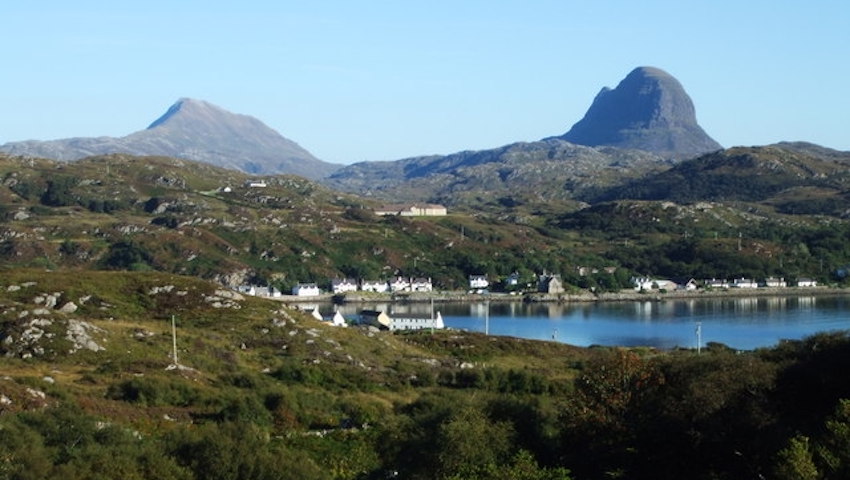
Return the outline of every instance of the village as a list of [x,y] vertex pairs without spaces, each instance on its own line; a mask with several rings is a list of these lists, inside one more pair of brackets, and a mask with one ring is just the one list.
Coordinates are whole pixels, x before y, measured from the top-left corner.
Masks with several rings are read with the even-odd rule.
[[[432,278],[395,276],[392,280],[359,280],[348,278],[336,278],[329,281],[330,290],[323,290],[315,283],[299,283],[292,288],[291,295],[285,295],[273,287],[246,285],[240,286],[237,290],[243,294],[296,302],[323,300],[352,293],[363,292],[370,295],[376,300],[395,299],[397,294],[416,293],[435,293]],[[631,278],[632,288],[626,291],[638,294],[650,293],[746,291],[760,289],[811,288],[819,286],[816,280],[802,277],[790,283],[781,277],[769,277],[759,281],[742,277],[731,280],[711,278],[700,281],[692,278],[680,279],[670,279],[641,276]],[[356,320],[345,319],[336,309],[331,316],[323,316],[318,306],[305,304],[296,307],[311,314],[317,320],[341,327],[356,325],[390,331],[434,329],[444,329],[445,324],[439,311],[426,317],[402,316],[391,316],[387,311],[363,309]],[[520,277],[517,272],[499,281],[501,287],[511,287],[511,292],[495,292],[495,294],[515,298],[518,292],[525,294],[532,293],[545,295],[554,300],[568,292],[568,286],[564,284],[560,275],[544,273],[537,276],[536,289],[533,283],[525,285],[532,291],[519,289]],[[485,274],[468,275],[468,294],[490,298],[491,282]]]
[[[316,282],[298,283],[291,289],[291,295],[286,295],[273,287],[246,285],[238,287],[238,291],[245,294],[270,298],[305,299],[315,299],[324,295],[344,295],[348,293],[359,292],[379,294],[389,294],[422,292],[426,293],[435,291],[431,277],[413,277],[397,276],[390,280],[372,280],[344,278],[329,279],[328,284],[331,288],[323,290]],[[794,282],[788,282],[784,277],[769,277],[759,281],[748,278],[698,280],[693,278],[675,279],[641,276],[631,278],[632,289],[636,292],[662,292],[708,290],[778,288],[800,287],[805,288],[818,286],[817,280],[801,276]],[[560,275],[544,273],[536,276],[536,287],[530,283],[525,286],[531,290],[516,289],[520,283],[519,273],[513,273],[506,278],[500,281],[500,285],[509,289],[511,293],[540,293],[554,295],[566,293],[569,287],[562,280]],[[468,294],[490,294],[491,282],[486,275],[476,274],[468,276]]]

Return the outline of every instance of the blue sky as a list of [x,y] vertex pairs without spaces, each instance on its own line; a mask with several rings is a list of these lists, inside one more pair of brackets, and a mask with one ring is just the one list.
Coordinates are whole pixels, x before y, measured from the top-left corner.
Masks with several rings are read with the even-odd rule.
[[698,121],[722,146],[762,145],[784,140],[801,140],[850,151],[850,3],[845,0],[797,1],[595,1],[547,0],[314,1],[261,1],[219,2],[183,0],[131,2],[34,0],[0,5],[3,26],[0,36],[0,142],[103,135],[122,136],[146,127],[180,97],[198,98],[259,119],[324,160],[341,164],[488,148],[562,134],[580,119],[602,86],[613,87],[636,66],[659,66],[678,79],[695,102]]

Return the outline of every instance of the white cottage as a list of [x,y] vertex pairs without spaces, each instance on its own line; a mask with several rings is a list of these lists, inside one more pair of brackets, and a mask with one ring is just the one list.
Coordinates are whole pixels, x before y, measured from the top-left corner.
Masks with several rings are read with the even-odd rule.
[[367,292],[384,293],[388,292],[390,288],[389,284],[385,281],[381,280],[362,280],[360,287],[361,291]]
[[489,287],[489,282],[485,275],[469,275],[469,287],[474,290],[481,289],[485,289]]
[[745,278],[741,277],[743,278],[734,279],[732,285],[733,288],[750,288],[754,289],[759,287],[755,280]]
[[389,284],[391,292],[405,292],[411,290],[411,284],[409,278],[399,277],[394,278]]
[[783,288],[787,286],[787,284],[784,278],[770,277],[766,278],[764,283],[765,287],[770,288]]
[[704,286],[707,288],[722,288],[724,289],[729,288],[729,284],[728,280],[724,279],[718,279],[712,278],[704,281]]
[[419,277],[421,278],[416,278],[411,281],[410,286],[411,290],[415,292],[431,292],[433,288],[432,285],[431,278],[427,278]]
[[412,330],[435,329],[442,329],[446,327],[439,311],[434,317],[391,317],[389,325],[389,330],[393,331],[400,330]]
[[332,292],[335,294],[342,294],[348,292],[356,292],[358,288],[357,282],[353,280],[348,278],[342,279],[333,279],[331,282]]
[[320,291],[318,287],[315,283],[298,283],[292,290],[292,294],[296,296],[304,297],[311,296],[316,296],[320,295]]

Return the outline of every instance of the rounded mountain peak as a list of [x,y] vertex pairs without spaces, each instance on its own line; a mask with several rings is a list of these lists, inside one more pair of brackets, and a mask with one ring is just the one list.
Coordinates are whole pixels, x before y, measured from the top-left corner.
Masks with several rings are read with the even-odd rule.
[[561,138],[574,143],[592,146],[611,146],[649,151],[673,158],[679,158],[721,149],[720,145],[708,136],[697,123],[693,102],[677,79],[663,70],[655,67],[643,66],[633,70],[613,89],[603,88],[596,97],[583,119],[578,122]]

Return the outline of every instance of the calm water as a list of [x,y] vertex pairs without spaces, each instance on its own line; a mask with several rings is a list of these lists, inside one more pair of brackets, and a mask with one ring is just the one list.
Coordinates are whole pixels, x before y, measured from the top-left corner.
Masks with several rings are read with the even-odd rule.
[[[719,342],[737,349],[749,349],[772,346],[784,339],[800,339],[818,332],[842,330],[850,330],[850,297],[776,297],[674,300],[655,302],[609,302],[569,305],[491,302],[488,307],[486,303],[441,303],[434,305],[442,314],[447,327],[515,337],[552,340],[582,346],[598,345],[615,346],[652,346],[665,349],[677,347],[695,348],[698,344],[696,331],[699,324],[703,346],[708,342]],[[398,314],[429,315],[430,305],[425,304],[379,305],[375,308]],[[346,318],[356,318],[359,306],[345,305],[340,308]],[[328,313],[331,306],[321,308]]]

